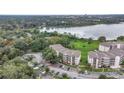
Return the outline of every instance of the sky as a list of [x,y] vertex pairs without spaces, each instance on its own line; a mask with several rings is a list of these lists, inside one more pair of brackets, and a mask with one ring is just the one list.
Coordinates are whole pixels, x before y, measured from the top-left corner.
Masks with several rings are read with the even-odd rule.
[[0,0],[0,14],[5,14],[14,15],[12,14],[21,15],[31,15],[29,14],[38,15],[46,15],[65,14],[97,14],[124,14],[124,0]]

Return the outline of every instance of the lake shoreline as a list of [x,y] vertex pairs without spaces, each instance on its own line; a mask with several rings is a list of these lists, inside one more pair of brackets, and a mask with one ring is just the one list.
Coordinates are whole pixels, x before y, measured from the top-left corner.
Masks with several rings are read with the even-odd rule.
[[[46,26],[45,28],[49,29],[52,28],[66,28],[79,27],[85,27],[89,26],[102,25],[110,25],[119,24],[123,24],[124,22],[119,22],[117,23],[103,23],[93,24],[85,25],[81,25],[69,26]],[[43,26],[43,28],[44,28],[44,27]],[[41,27],[41,29],[42,29],[42,28]]]
[[40,29],[40,31],[44,31],[51,32],[57,31],[58,33],[62,34],[66,32],[67,33],[72,33],[70,34],[75,35],[80,38],[91,38],[95,40],[96,40],[101,36],[105,36],[107,40],[114,40],[118,38],[116,37],[123,36],[124,36],[124,30],[123,32],[124,26],[124,22],[120,22],[119,24],[103,24],[93,25],[87,26],[69,27],[57,28],[59,27],[55,28],[52,28],[54,27],[50,28],[45,27],[42,29]]

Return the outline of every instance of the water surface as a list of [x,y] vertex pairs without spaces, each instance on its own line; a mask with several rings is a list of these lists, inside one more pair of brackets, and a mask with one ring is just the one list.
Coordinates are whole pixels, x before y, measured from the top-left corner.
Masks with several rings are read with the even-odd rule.
[[69,33],[74,34],[79,37],[82,38],[87,38],[98,39],[98,37],[103,36],[105,36],[108,40],[112,40],[115,39],[120,36],[124,36],[124,23],[119,23],[121,24],[108,24],[110,25],[106,24],[103,24],[90,26],[76,27],[62,28],[53,28],[47,29],[48,32],[52,32],[57,31],[58,33],[62,33],[66,32]]

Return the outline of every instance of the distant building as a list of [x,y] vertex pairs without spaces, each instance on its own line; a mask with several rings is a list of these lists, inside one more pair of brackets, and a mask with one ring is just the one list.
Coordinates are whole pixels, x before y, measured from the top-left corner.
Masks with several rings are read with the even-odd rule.
[[54,44],[56,45],[50,45],[50,49],[51,48],[56,51],[56,52],[58,56],[62,56],[63,62],[71,65],[79,65],[81,57],[81,52],[77,50],[71,50],[67,48],[66,48],[59,44]]
[[124,60],[124,43],[122,42],[109,42],[105,43],[101,43],[99,46],[99,51],[90,51],[88,54],[88,63],[92,65],[91,66],[95,67],[96,68],[105,67],[116,68],[120,68],[120,64],[122,63],[122,60]]

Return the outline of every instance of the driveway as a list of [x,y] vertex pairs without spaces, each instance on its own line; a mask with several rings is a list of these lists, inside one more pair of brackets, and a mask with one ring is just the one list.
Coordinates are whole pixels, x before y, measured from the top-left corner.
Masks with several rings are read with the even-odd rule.
[[43,61],[42,53],[30,53],[28,54],[23,55],[26,56],[33,56],[34,58],[32,59],[38,63],[44,62]]

